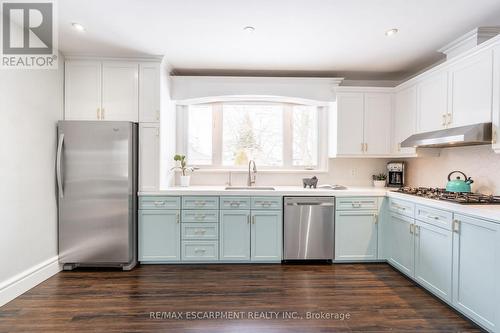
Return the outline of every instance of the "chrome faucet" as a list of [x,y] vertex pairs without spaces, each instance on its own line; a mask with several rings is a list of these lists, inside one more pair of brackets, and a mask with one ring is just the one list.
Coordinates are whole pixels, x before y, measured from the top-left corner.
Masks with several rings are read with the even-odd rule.
[[[256,178],[257,170],[256,164],[254,160],[250,160],[248,166],[248,175],[247,186],[252,187],[250,186],[254,186],[256,182]],[[253,165],[253,169],[252,167]]]

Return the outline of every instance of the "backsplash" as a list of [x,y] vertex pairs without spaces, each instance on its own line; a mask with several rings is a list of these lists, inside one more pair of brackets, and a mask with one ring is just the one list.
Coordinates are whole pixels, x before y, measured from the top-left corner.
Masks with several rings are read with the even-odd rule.
[[[316,176],[320,179],[318,184],[338,184],[354,186],[372,186],[372,175],[381,172],[385,172],[386,165],[389,160],[385,159],[339,158],[341,159],[329,159],[329,168],[327,173],[317,173],[304,171],[298,172],[286,172],[278,173],[258,172],[257,177],[257,185],[269,185],[284,186],[291,185],[302,186],[302,178]],[[228,172],[195,172],[192,176],[191,185],[223,185],[227,183],[228,179]],[[232,185],[245,185],[247,180],[247,172],[232,173]]]
[[414,186],[437,187],[446,187],[447,177],[450,172],[456,170],[463,171],[466,175],[474,180],[472,187],[472,191],[488,194],[500,194],[500,154],[496,154],[492,151],[491,146],[486,145],[484,146],[478,146],[442,149],[439,157],[425,157],[408,160],[407,173],[407,184]]

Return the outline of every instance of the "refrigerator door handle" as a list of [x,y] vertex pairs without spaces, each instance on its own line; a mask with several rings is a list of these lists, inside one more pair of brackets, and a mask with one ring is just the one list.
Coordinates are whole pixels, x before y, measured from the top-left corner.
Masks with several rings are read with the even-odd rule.
[[64,141],[64,135],[63,133],[59,135],[59,137],[57,150],[56,165],[56,174],[58,189],[59,195],[61,199],[64,196],[62,182],[61,165],[61,162],[62,148]]

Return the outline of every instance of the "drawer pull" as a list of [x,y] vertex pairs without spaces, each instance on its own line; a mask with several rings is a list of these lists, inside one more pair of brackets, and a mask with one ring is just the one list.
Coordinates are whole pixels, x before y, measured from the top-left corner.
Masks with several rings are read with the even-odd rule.
[[195,251],[197,253],[202,252],[200,253],[205,253],[206,251],[206,249],[195,248],[194,252]]
[[396,204],[392,204],[393,208],[397,209],[398,210],[406,211],[406,208],[398,205]]
[[232,201],[231,203],[230,201],[230,206],[233,207],[238,207],[240,206],[240,202]]
[[453,231],[457,233],[460,233],[460,220],[455,219],[454,221],[453,219]]
[[195,219],[197,220],[201,220],[205,219],[206,215],[204,214],[195,214]]
[[352,207],[355,208],[361,208],[361,203],[359,202],[352,202]]
[[197,234],[205,234],[206,232],[206,230],[204,229],[195,229],[194,233]]
[[441,219],[438,217],[440,216],[429,215],[427,215],[427,218],[437,220]]
[[154,201],[154,205],[157,206],[165,206],[166,204],[166,202],[164,201]]

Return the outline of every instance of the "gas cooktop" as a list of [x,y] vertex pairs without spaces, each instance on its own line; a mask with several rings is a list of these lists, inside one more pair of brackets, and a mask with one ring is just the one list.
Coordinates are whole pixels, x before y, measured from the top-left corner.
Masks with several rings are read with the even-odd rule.
[[452,202],[460,204],[472,204],[481,205],[496,204],[500,204],[500,196],[496,196],[488,195],[477,193],[469,193],[449,192],[444,189],[440,188],[414,187],[403,187],[396,192],[403,193],[413,195],[420,197],[444,201]]

